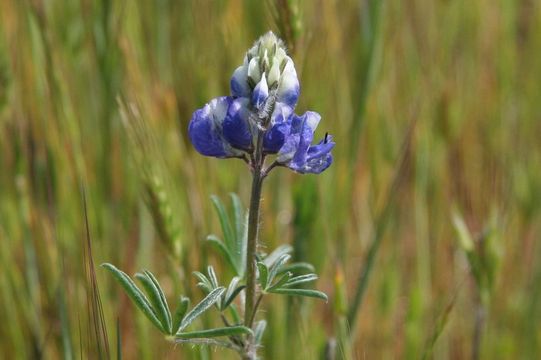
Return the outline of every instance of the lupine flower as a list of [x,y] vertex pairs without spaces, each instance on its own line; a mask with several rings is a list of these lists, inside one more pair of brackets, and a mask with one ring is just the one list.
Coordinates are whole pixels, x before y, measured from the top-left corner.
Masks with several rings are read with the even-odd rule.
[[320,115],[310,111],[299,117],[294,112],[300,92],[300,87],[293,61],[287,54],[283,42],[272,33],[268,32],[260,38],[246,54],[242,65],[235,70],[231,79],[231,96],[216,98],[202,108],[194,112],[189,127],[189,136],[197,151],[204,155],[222,158],[233,157],[242,157],[245,153],[252,154],[255,148],[255,141],[259,132],[263,132],[262,152],[267,155],[276,154],[276,163],[300,173],[320,173],[330,166],[332,162],[331,151],[335,144],[328,135],[316,145],[311,145],[315,130],[320,120]]

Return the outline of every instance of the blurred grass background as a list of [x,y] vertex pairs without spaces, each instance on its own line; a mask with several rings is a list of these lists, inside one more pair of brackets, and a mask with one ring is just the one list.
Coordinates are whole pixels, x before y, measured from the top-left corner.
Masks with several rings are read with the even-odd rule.
[[[269,322],[263,353],[267,359],[302,358],[367,358],[467,358],[477,350],[484,359],[536,358],[541,352],[541,248],[540,238],[541,174],[541,4],[535,0],[418,0],[404,1],[350,0],[90,1],[3,0],[0,4],[0,335],[0,358],[89,358],[115,356],[118,343],[125,358],[225,358],[217,351],[170,345],[138,313],[116,283],[98,267],[95,274],[103,310],[102,321],[89,254],[91,243],[94,265],[110,261],[131,274],[145,267],[156,273],[172,302],[180,292],[201,299],[190,272],[220,261],[202,241],[209,232],[220,233],[209,195],[216,194],[226,201],[228,192],[238,192],[246,205],[251,181],[242,161],[207,159],[196,153],[187,140],[186,128],[192,112],[214,97],[229,93],[229,77],[255,39],[271,28],[288,42],[302,85],[298,114],[311,109],[323,114],[318,136],[330,131],[337,143],[334,165],[321,176],[302,176],[284,171],[273,172],[264,188],[262,242],[271,249],[286,241],[294,246],[296,260],[313,262],[321,276],[316,286],[330,294],[330,303],[270,298],[264,304]],[[489,301],[481,300],[483,291],[470,270],[472,255],[461,246],[453,224],[453,213],[459,214],[475,240],[474,256],[484,265]],[[88,237],[85,222],[84,193],[88,215]]]

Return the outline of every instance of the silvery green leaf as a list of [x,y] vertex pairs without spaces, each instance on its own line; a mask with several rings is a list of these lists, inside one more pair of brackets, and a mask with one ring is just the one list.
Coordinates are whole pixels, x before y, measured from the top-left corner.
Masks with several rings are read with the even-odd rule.
[[304,262],[296,262],[298,263],[294,263],[282,266],[282,267],[278,272],[278,274],[280,274],[288,271],[293,273],[294,274],[301,272],[307,272],[311,273],[315,271],[315,268],[311,264]]
[[235,258],[229,250],[225,245],[217,236],[213,235],[209,235],[208,237],[207,235],[206,241],[216,249],[225,259],[236,273],[238,273],[237,265],[236,262]]
[[199,303],[184,317],[178,330],[181,331],[194,321],[194,320],[210,307],[217,301],[218,301],[225,290],[222,286],[213,290]]
[[175,335],[175,339],[185,339],[206,338],[210,338],[228,336],[242,335],[247,334],[251,334],[252,330],[247,327],[243,326],[233,326],[229,327],[225,327],[206,330],[193,331],[189,332],[180,332]]
[[223,234],[226,247],[230,250],[234,249],[235,244],[234,233],[227,213],[223,204],[217,196],[213,195],[211,199],[218,214]]
[[212,287],[212,288],[216,288],[219,286],[217,277],[213,267],[212,266],[208,266],[207,269],[208,277],[211,283]]
[[141,283],[159,320],[163,327],[169,334],[171,327],[171,315],[168,308],[167,304],[162,298],[163,293],[160,287],[154,283],[150,277],[145,273],[136,273],[135,278],[139,280]]
[[181,296],[177,305],[177,307],[173,316],[172,323],[172,329],[171,334],[175,334],[179,329],[181,322],[183,319],[188,309],[190,302],[189,298],[182,296]]
[[237,275],[241,277],[244,275],[245,267],[245,262],[246,258],[245,255],[247,244],[247,211],[243,206],[237,194],[231,193],[230,195],[232,200],[234,212],[236,232],[236,237],[235,235],[236,243],[236,247],[233,256],[236,260],[235,259],[236,265]]
[[294,277],[288,280],[283,286],[284,287],[290,287],[296,285],[302,284],[308,282],[314,281],[318,279],[318,276],[315,274],[306,274],[308,275],[303,275]]
[[267,324],[265,320],[262,320],[257,323],[254,334],[254,338],[255,342],[257,345],[261,344],[262,337],[265,330]]
[[240,292],[241,291],[247,286],[243,285],[238,285],[241,279],[238,277],[234,277],[230,283],[226,292],[225,297],[225,301],[223,302],[222,311],[228,307]]
[[213,287],[210,281],[205,275],[200,272],[194,270],[193,274],[199,281],[200,282],[196,285],[199,287],[207,293],[209,293],[212,291]]
[[293,249],[290,245],[286,244],[283,244],[275,249],[274,251],[265,257],[263,261],[264,261],[265,265],[270,268],[274,263],[278,259],[285,254],[289,254],[291,253]]
[[113,276],[121,285],[124,289],[128,295],[136,305],[155,326],[163,332],[166,332],[158,318],[148,299],[146,297],[138,288],[128,275],[111,264],[106,263],[101,265],[106,269],[111,272]]
[[233,319],[233,323],[238,324],[240,324],[242,321],[235,305],[236,304],[230,304],[230,306],[228,306],[229,312]]
[[264,289],[266,290],[270,290],[274,289],[279,288],[283,285],[287,283],[290,279],[292,275],[290,272],[286,272],[286,273],[282,275],[280,279],[275,283],[271,285],[268,289]]
[[268,284],[272,283],[280,268],[289,260],[291,256],[288,254],[284,253],[275,261],[269,271],[268,279],[267,282]]
[[279,294],[293,296],[298,296],[311,297],[318,298],[323,300],[328,301],[328,298],[326,294],[320,291],[315,290],[303,289],[288,289],[281,288],[277,289],[274,289],[268,292]]
[[260,284],[263,289],[266,289],[268,285],[268,269],[266,265],[262,262],[258,262],[257,265],[259,273],[259,280]]
[[169,327],[170,328],[172,324],[172,318],[170,310],[167,301],[166,297],[159,283],[156,278],[150,271],[146,270],[144,272],[149,278],[151,280],[158,290],[160,298],[160,302],[161,302],[166,311],[165,313]]

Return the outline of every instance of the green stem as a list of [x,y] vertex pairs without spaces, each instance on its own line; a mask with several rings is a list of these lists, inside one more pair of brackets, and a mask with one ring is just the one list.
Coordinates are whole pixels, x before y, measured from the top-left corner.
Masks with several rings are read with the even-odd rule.
[[[256,298],[256,255],[259,226],[259,215],[262,185],[264,174],[262,170],[264,158],[262,150],[263,137],[263,133],[259,131],[256,144],[255,152],[252,163],[253,178],[252,185],[248,221],[247,245],[246,262],[246,294],[244,318],[244,325],[251,328],[253,323]],[[255,359],[255,348],[253,343],[253,339],[249,338],[248,341],[245,358],[248,359]]]

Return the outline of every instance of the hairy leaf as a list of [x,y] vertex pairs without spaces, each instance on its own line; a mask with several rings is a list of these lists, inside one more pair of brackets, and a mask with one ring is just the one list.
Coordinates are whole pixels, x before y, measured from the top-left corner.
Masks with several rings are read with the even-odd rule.
[[112,273],[114,277],[121,285],[124,289],[128,295],[136,305],[155,326],[163,332],[166,333],[166,331],[163,327],[149,301],[143,293],[139,289],[127,274],[117,268],[114,265],[107,263],[100,265]]
[[318,298],[323,300],[328,301],[328,298],[326,294],[320,291],[315,290],[303,289],[288,289],[281,288],[277,289],[274,289],[268,292],[279,294],[293,296],[298,296],[311,297]]
[[231,326],[233,327],[214,328],[216,329],[203,330],[188,332],[180,332],[175,335],[175,339],[186,339],[205,338],[209,338],[239,335],[250,334],[253,332],[248,327],[242,326]]
[[199,316],[210,307],[217,301],[218,301],[225,290],[222,286],[213,290],[199,303],[184,317],[178,330],[181,331],[187,327],[190,324]]
[[177,305],[177,307],[173,316],[172,323],[172,329],[171,334],[175,334],[179,329],[182,321],[188,309],[190,302],[189,298],[182,296],[181,296]]

